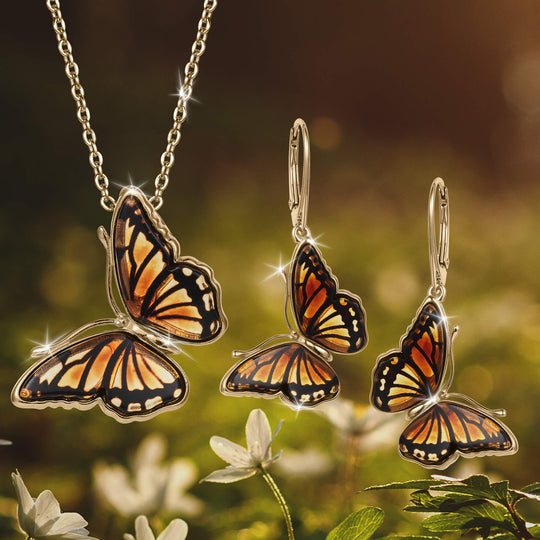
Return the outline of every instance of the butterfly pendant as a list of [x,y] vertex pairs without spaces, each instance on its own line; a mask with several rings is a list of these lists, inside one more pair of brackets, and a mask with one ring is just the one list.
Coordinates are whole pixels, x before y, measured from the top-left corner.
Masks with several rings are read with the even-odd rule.
[[[400,349],[391,351],[379,357],[373,373],[373,381],[371,393],[371,402],[377,409],[387,412],[397,412],[407,410],[412,419],[399,438],[399,451],[404,458],[418,463],[425,467],[445,469],[461,455],[468,457],[502,454],[512,454],[518,451],[518,441],[510,430],[493,416],[505,416],[505,411],[489,411],[466,396],[447,394],[453,375],[453,357],[451,353],[452,338],[456,335],[457,327],[449,336],[448,323],[441,303],[433,298],[427,297],[407,333],[401,338]],[[468,405],[450,399],[453,397],[472,404]]]
[[[24,373],[12,390],[12,401],[16,406],[32,408],[56,407],[88,409],[98,403],[104,412],[121,422],[146,420],[158,413],[180,407],[188,397],[189,383],[182,369],[164,353],[179,353],[178,343],[206,344],[219,338],[226,329],[227,321],[221,307],[221,291],[211,268],[192,257],[180,257],[180,246],[154,208],[140,190],[130,187],[122,190],[113,214],[110,237],[102,226],[98,230],[98,235],[107,252],[107,291],[110,304],[116,315],[116,319],[104,319],[87,324],[48,348],[38,346],[31,355],[42,358]],[[74,338],[98,326],[116,326],[115,330],[105,332],[75,341]],[[112,289],[113,273],[124,310],[118,307]]]
[[[314,406],[322,402],[337,397],[340,387],[338,377],[328,362],[332,360],[331,352],[346,354],[360,352],[368,342],[365,324],[365,313],[359,297],[343,290],[339,290],[337,278],[333,276],[316,246],[307,240],[297,245],[286,277],[287,287],[285,302],[285,318],[290,331],[289,335],[274,336],[250,351],[233,353],[240,361],[229,370],[221,381],[221,391],[228,395],[242,394],[268,398],[278,395],[288,405],[294,408]],[[287,316],[288,301],[292,304],[292,311],[299,332],[294,331]],[[285,337],[293,340],[265,348],[270,341]]]

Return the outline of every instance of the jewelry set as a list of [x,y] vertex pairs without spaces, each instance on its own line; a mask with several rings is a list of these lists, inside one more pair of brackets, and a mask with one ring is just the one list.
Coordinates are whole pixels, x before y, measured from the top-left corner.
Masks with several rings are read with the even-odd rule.
[[[98,404],[104,412],[120,422],[144,421],[162,412],[179,408],[188,398],[189,382],[184,372],[168,355],[180,352],[179,344],[206,345],[220,338],[228,326],[222,307],[221,289],[210,267],[190,256],[181,255],[180,246],[157,211],[161,207],[195,79],[206,42],[217,0],[204,0],[204,6],[170,130],[151,199],[136,187],[124,187],[116,201],[109,193],[109,183],[90,123],[90,116],[58,0],[46,0],[83,131],[103,209],[113,212],[110,233],[100,226],[97,234],[106,251],[106,291],[114,316],[88,323],[49,347],[35,347],[30,355],[38,360],[19,379],[12,391],[12,402],[19,407],[33,408],[56,407],[86,409]],[[359,297],[341,288],[311,235],[307,222],[310,180],[310,149],[307,125],[299,118],[291,128],[289,143],[289,204],[295,248],[287,271],[282,272],[286,282],[284,314],[289,333],[273,336],[249,351],[233,351],[236,362],[222,378],[221,391],[224,395],[272,398],[276,396],[293,408],[313,407],[338,395],[340,387],[338,376],[330,364],[333,353],[354,354],[364,349],[368,341],[365,312]],[[399,438],[399,454],[426,467],[445,468],[459,457],[516,453],[518,440],[498,418],[505,415],[505,410],[488,410],[466,396],[449,393],[454,371],[452,345],[458,329],[450,328],[442,305],[449,262],[449,197],[445,183],[438,177],[430,187],[428,214],[428,235],[431,282],[427,295],[397,348],[378,357],[372,376],[371,404],[383,412],[407,411],[410,422]],[[104,331],[87,334],[100,326]]]

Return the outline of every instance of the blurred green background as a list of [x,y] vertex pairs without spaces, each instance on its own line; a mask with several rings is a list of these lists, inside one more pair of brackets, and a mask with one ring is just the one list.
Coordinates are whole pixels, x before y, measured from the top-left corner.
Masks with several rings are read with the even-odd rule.
[[[1,289],[0,437],[14,441],[11,447],[0,448],[0,537],[19,538],[13,531],[14,492],[8,475],[18,467],[33,496],[50,487],[65,510],[79,511],[89,520],[91,535],[108,540],[133,530],[133,519],[121,518],[96,498],[91,472],[97,461],[125,464],[146,435],[160,431],[168,440],[167,460],[187,456],[196,461],[199,479],[224,465],[207,444],[211,435],[222,435],[244,445],[244,425],[250,409],[262,407],[274,427],[281,418],[286,421],[273,447],[287,454],[314,448],[323,456],[320,474],[300,469],[306,459],[275,475],[291,507],[299,538],[320,539],[352,509],[374,503],[387,511],[384,532],[418,531],[418,520],[397,511],[404,503],[404,493],[358,493],[369,485],[426,476],[429,472],[399,458],[396,447],[399,431],[384,424],[375,434],[342,433],[319,413],[290,411],[281,402],[220,396],[219,380],[232,363],[231,349],[247,349],[286,329],[282,309],[284,286],[279,278],[266,279],[280,259],[288,260],[293,249],[288,208],[287,157],[289,127],[299,115],[307,121],[312,141],[312,185],[308,222],[341,286],[361,295],[368,315],[369,346],[359,355],[335,358],[334,366],[342,382],[342,397],[366,407],[375,357],[396,346],[430,286],[426,226],[428,190],[434,176],[445,178],[451,202],[450,266],[445,307],[452,323],[462,327],[455,344],[456,375],[452,390],[465,393],[489,407],[508,409],[507,422],[520,440],[520,452],[512,457],[460,460],[446,472],[454,477],[478,471],[509,480],[516,488],[540,479],[540,293],[538,236],[540,231],[540,9],[534,0],[323,2],[251,2],[239,0],[218,5],[180,143],[161,215],[180,242],[183,251],[211,265],[221,286],[230,329],[220,341],[177,358],[191,381],[191,396],[184,407],[145,423],[120,425],[99,411],[21,410],[10,405],[10,389],[30,362],[29,351],[37,343],[111,314],[104,288],[104,254],[95,233],[99,225],[109,226],[111,216],[101,208],[45,2],[12,2],[3,6],[1,93],[2,120]],[[130,179],[150,194],[174,108],[178,73],[183,71],[201,9],[201,1],[65,0],[62,7],[113,195]],[[191,539],[280,539],[284,533],[278,507],[261,478],[230,485],[197,484],[189,491],[206,503],[202,514],[188,518]]]

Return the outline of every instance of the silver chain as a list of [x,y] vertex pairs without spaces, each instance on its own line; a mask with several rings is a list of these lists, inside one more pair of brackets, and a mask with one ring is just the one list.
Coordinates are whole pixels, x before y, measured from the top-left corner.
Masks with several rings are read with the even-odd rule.
[[[97,147],[96,135],[90,124],[90,112],[86,103],[84,91],[79,78],[79,68],[73,57],[71,45],[67,38],[66,27],[60,8],[59,0],[47,0],[46,4],[52,15],[54,29],[58,43],[58,49],[64,60],[66,74],[70,82],[71,92],[77,108],[77,117],[83,128],[83,139],[89,150],[89,161],[94,173],[95,184],[101,195],[100,205],[108,211],[113,211],[116,201],[109,193],[109,179],[103,171],[103,158]],[[198,25],[197,35],[191,49],[191,56],[185,67],[183,84],[179,92],[179,98],[173,113],[173,125],[167,136],[167,146],[161,157],[161,169],[155,180],[155,193],[149,200],[157,210],[163,203],[163,194],[169,182],[169,175],[174,162],[174,151],[181,138],[181,127],[187,115],[187,103],[191,97],[194,83],[199,70],[199,61],[205,50],[207,37],[211,24],[212,13],[217,6],[217,0],[204,0],[203,10]]]

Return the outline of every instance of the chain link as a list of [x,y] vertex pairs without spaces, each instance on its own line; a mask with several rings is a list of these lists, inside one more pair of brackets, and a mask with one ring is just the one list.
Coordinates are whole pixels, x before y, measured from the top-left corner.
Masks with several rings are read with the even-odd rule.
[[[89,150],[89,161],[94,173],[94,182],[101,195],[100,206],[109,211],[113,211],[116,201],[109,193],[109,179],[103,171],[103,158],[97,147],[96,135],[90,124],[90,112],[86,103],[84,91],[79,79],[79,68],[73,57],[71,45],[67,38],[66,27],[60,8],[59,0],[46,0],[47,6],[52,15],[52,23],[58,42],[58,49],[65,62],[65,71],[71,86],[71,93],[76,104],[77,112],[77,117],[82,126],[83,132],[83,139]],[[202,13],[198,25],[197,35],[191,49],[191,55],[184,71],[185,77],[179,92],[178,102],[173,112],[173,125],[167,136],[167,146],[161,157],[161,169],[155,180],[155,193],[149,200],[157,210],[163,203],[163,194],[169,183],[169,175],[174,162],[174,151],[181,138],[181,127],[187,115],[187,103],[191,97],[193,89],[193,85],[199,70],[199,61],[205,50],[207,37],[211,24],[211,17],[217,5],[217,0],[205,0]]]

